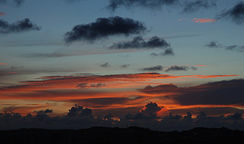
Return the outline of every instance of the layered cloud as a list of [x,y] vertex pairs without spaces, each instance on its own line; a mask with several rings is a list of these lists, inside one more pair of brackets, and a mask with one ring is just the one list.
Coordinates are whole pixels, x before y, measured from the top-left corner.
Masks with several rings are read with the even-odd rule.
[[40,30],[40,27],[33,23],[27,18],[26,19],[18,21],[14,23],[10,24],[8,22],[1,20],[0,21],[0,34],[16,33],[24,32],[34,30]]
[[161,98],[167,99],[167,98],[171,99],[175,100],[178,104],[183,105],[229,105],[244,106],[244,100],[243,96],[244,92],[244,79],[239,79],[241,80],[222,81],[218,82],[214,82],[197,86],[191,87],[178,87],[174,85],[161,85],[154,87],[148,86],[141,90],[142,92],[146,93],[157,94],[161,93],[162,94],[168,94],[168,96],[167,97],[163,97]]
[[75,41],[92,41],[103,38],[106,38],[110,36],[119,35],[123,35],[127,36],[133,34],[138,34],[143,33],[146,29],[146,28],[143,23],[140,22],[129,18],[124,18],[117,16],[115,17],[103,18],[99,18],[94,22],[87,24],[76,25],[71,31],[66,33],[65,36],[65,40],[67,43],[71,43]]
[[238,3],[233,7],[229,9],[224,11],[217,16],[218,19],[223,19],[225,18],[230,19],[237,24],[243,24],[244,22],[244,2],[242,1],[241,1]]

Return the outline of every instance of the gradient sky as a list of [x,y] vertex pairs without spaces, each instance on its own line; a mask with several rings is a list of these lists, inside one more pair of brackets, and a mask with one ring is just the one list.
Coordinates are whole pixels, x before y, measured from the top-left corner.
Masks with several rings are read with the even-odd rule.
[[[45,109],[52,109],[55,115],[62,115],[67,113],[69,108],[76,104],[91,108],[97,113],[105,113],[112,112],[116,116],[130,112],[135,113],[149,102],[154,102],[163,107],[166,114],[169,110],[177,114],[184,114],[188,111],[197,112],[206,110],[211,115],[224,115],[237,112],[244,111],[244,96],[243,87],[244,69],[243,65],[244,43],[243,39],[244,27],[244,0],[208,0],[204,2],[197,0],[184,0],[170,4],[160,3],[156,5],[145,4],[139,0],[133,4],[119,3],[114,10],[109,6],[114,0],[26,0],[22,1],[8,0],[0,2],[0,111],[14,111],[24,115]],[[65,38],[66,33],[72,31],[74,26],[95,23],[98,18],[114,19],[117,15],[123,19],[128,18],[143,25],[147,29],[142,32],[119,33],[104,35],[98,32],[99,37],[92,39],[81,34],[79,39],[73,39],[67,42]],[[118,49],[118,42],[122,45],[139,36],[144,40],[144,44],[136,48],[129,46]],[[146,43],[155,36],[168,45],[159,46],[155,48]],[[26,28],[20,27],[20,23],[28,17],[30,25]],[[167,50],[174,50],[169,54],[161,54]],[[102,29],[107,32],[111,29]],[[239,9],[239,13],[235,12]]]

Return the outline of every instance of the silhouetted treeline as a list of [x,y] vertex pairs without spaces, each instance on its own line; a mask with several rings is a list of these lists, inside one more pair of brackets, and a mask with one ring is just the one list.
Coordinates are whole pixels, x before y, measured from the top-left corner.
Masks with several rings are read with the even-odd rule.
[[23,143],[26,144],[243,144],[244,132],[231,130],[224,128],[213,129],[201,128],[196,128],[192,130],[180,132],[175,131],[171,132],[164,132],[152,131],[148,129],[140,128],[136,127],[124,128],[116,128],[94,127],[94,128],[78,130],[55,130],[33,129],[26,129],[6,131],[0,131],[0,138],[2,143],[11,144]]
[[56,129],[79,129],[95,127],[115,127],[126,128],[131,126],[135,126],[139,127],[148,128],[152,130],[164,131],[168,131],[179,130],[179,131],[192,129],[196,127],[217,128],[225,127],[231,129],[244,130],[244,120],[241,113],[236,113],[225,116],[208,116],[206,113],[202,112],[199,113],[196,118],[192,118],[192,115],[189,111],[186,116],[176,115],[170,114],[164,117],[158,117],[156,113],[162,109],[155,103],[148,103],[143,110],[135,114],[128,114],[118,120],[113,120],[113,114],[109,113],[107,115],[94,117],[91,109],[76,105],[70,109],[66,116],[58,116],[52,117],[48,115],[54,111],[48,109],[36,112],[36,115],[27,114],[26,116],[22,116],[18,113],[11,112],[7,112],[0,114],[0,130],[9,130],[25,128],[33,128]]

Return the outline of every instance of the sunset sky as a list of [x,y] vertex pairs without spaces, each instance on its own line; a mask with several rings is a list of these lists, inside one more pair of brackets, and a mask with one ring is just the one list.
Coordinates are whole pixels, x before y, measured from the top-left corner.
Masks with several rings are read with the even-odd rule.
[[93,109],[95,115],[104,114],[111,112],[116,118],[129,113],[135,113],[150,102],[156,103],[163,109],[159,115],[166,115],[170,112],[183,115],[190,111],[194,114],[203,111],[210,115],[225,115],[238,112],[244,112],[244,42],[243,38],[244,28],[244,0],[238,0],[117,0],[0,0],[0,113],[7,111],[17,112],[23,115],[46,109],[53,109],[53,115],[65,115],[72,106],[78,105]]

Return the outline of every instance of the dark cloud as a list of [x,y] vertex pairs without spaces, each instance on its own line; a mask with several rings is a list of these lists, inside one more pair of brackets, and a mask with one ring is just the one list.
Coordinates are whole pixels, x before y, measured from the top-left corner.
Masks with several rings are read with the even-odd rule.
[[164,52],[158,53],[151,53],[151,56],[171,56],[175,55],[172,48],[170,48],[166,49]]
[[47,110],[36,111],[37,114],[40,115],[51,113],[53,113],[53,110],[49,109],[45,109]]
[[192,1],[185,1],[184,6],[184,7],[183,11],[186,12],[191,12],[196,11],[202,8],[206,9],[215,7],[217,6],[216,4],[216,0],[196,0]]
[[244,104],[244,79],[239,79],[241,80],[234,80],[226,81],[214,82],[201,85],[192,87],[188,87],[182,88],[171,85],[166,85],[154,87],[146,87],[140,91],[147,93],[157,93],[168,94],[168,97],[163,97],[166,98],[172,99],[174,100],[178,103],[182,105],[238,105],[243,106]]
[[188,71],[189,69],[196,70],[198,69],[195,67],[184,66],[180,66],[174,65],[176,66],[172,66],[168,68],[165,70],[166,72],[175,71]]
[[210,41],[212,42],[209,42],[206,46],[210,48],[224,48],[226,50],[235,51],[240,52],[244,52],[244,46],[236,45],[224,46],[221,44],[215,41]]
[[156,66],[150,67],[149,67],[141,69],[141,70],[146,71],[162,71],[163,70],[163,66],[159,65]]
[[140,111],[145,115],[152,116],[153,115],[157,115],[155,114],[163,108],[161,107],[160,107],[155,103],[151,102],[149,103],[144,107],[145,108]]
[[82,106],[76,105],[70,109],[67,115],[67,116],[72,117],[85,117],[83,116],[88,117],[93,117],[92,114],[92,110],[88,108],[85,108],[85,110]]
[[130,66],[129,64],[125,64],[120,66],[122,68],[126,68]]
[[135,114],[136,115],[128,114],[124,117],[129,120],[136,120],[151,119],[156,119],[158,118],[157,113],[158,112],[164,107],[160,107],[155,103],[152,102],[148,103],[143,109],[142,108],[140,112]]
[[103,68],[111,67],[111,65],[110,64],[106,62],[106,63],[100,65],[100,67],[105,67]]
[[33,30],[40,30],[40,27],[39,27],[31,22],[27,17],[26,19],[19,21],[16,22],[12,24],[9,24],[8,22],[1,20],[0,21],[0,33],[4,34],[13,33],[17,33]]
[[219,45],[219,43],[215,41],[212,41],[207,44],[206,45],[207,47],[212,48],[218,48],[222,47],[220,43]]
[[232,45],[230,46],[226,46],[225,49],[228,50],[240,52],[244,52],[244,46]]
[[19,6],[23,4],[25,0],[0,0],[0,4],[14,4],[15,6]]
[[94,22],[87,24],[76,25],[72,30],[72,31],[66,33],[65,36],[65,40],[67,43],[71,43],[75,41],[81,41],[83,40],[88,41],[92,41],[103,38],[106,38],[110,36],[119,35],[123,35],[127,36],[131,34],[139,34],[145,31],[146,27],[141,22],[128,18],[124,18],[117,16],[115,17],[103,18],[99,18]]
[[182,8],[184,12],[191,12],[196,11],[200,9],[207,9],[211,8],[216,7],[216,0],[109,0],[109,5],[107,6],[109,10],[115,11],[117,8],[122,7],[130,8],[137,7],[142,7],[151,9],[155,10],[156,9],[160,9],[164,6],[176,6]]
[[153,87],[151,86],[150,85],[145,87],[146,88],[139,90],[142,92],[151,94],[164,93],[170,93],[176,91],[178,91],[179,88],[176,86],[172,84],[168,84],[170,85],[161,85]]
[[219,19],[227,18],[228,19],[233,19],[231,20],[237,24],[243,24],[244,22],[244,2],[241,1],[238,3],[233,7],[229,9],[224,11],[216,17]]
[[145,49],[162,48],[169,48],[170,46],[170,44],[163,39],[156,36],[152,37],[147,41],[146,41],[140,36],[135,37],[132,41],[131,41],[115,43],[111,46],[108,48],[115,49]]
[[178,0],[109,0],[109,5],[107,7],[113,11],[115,11],[117,8],[122,7],[127,7],[127,8],[139,6],[149,8],[160,8],[165,5],[172,5],[178,2]]

